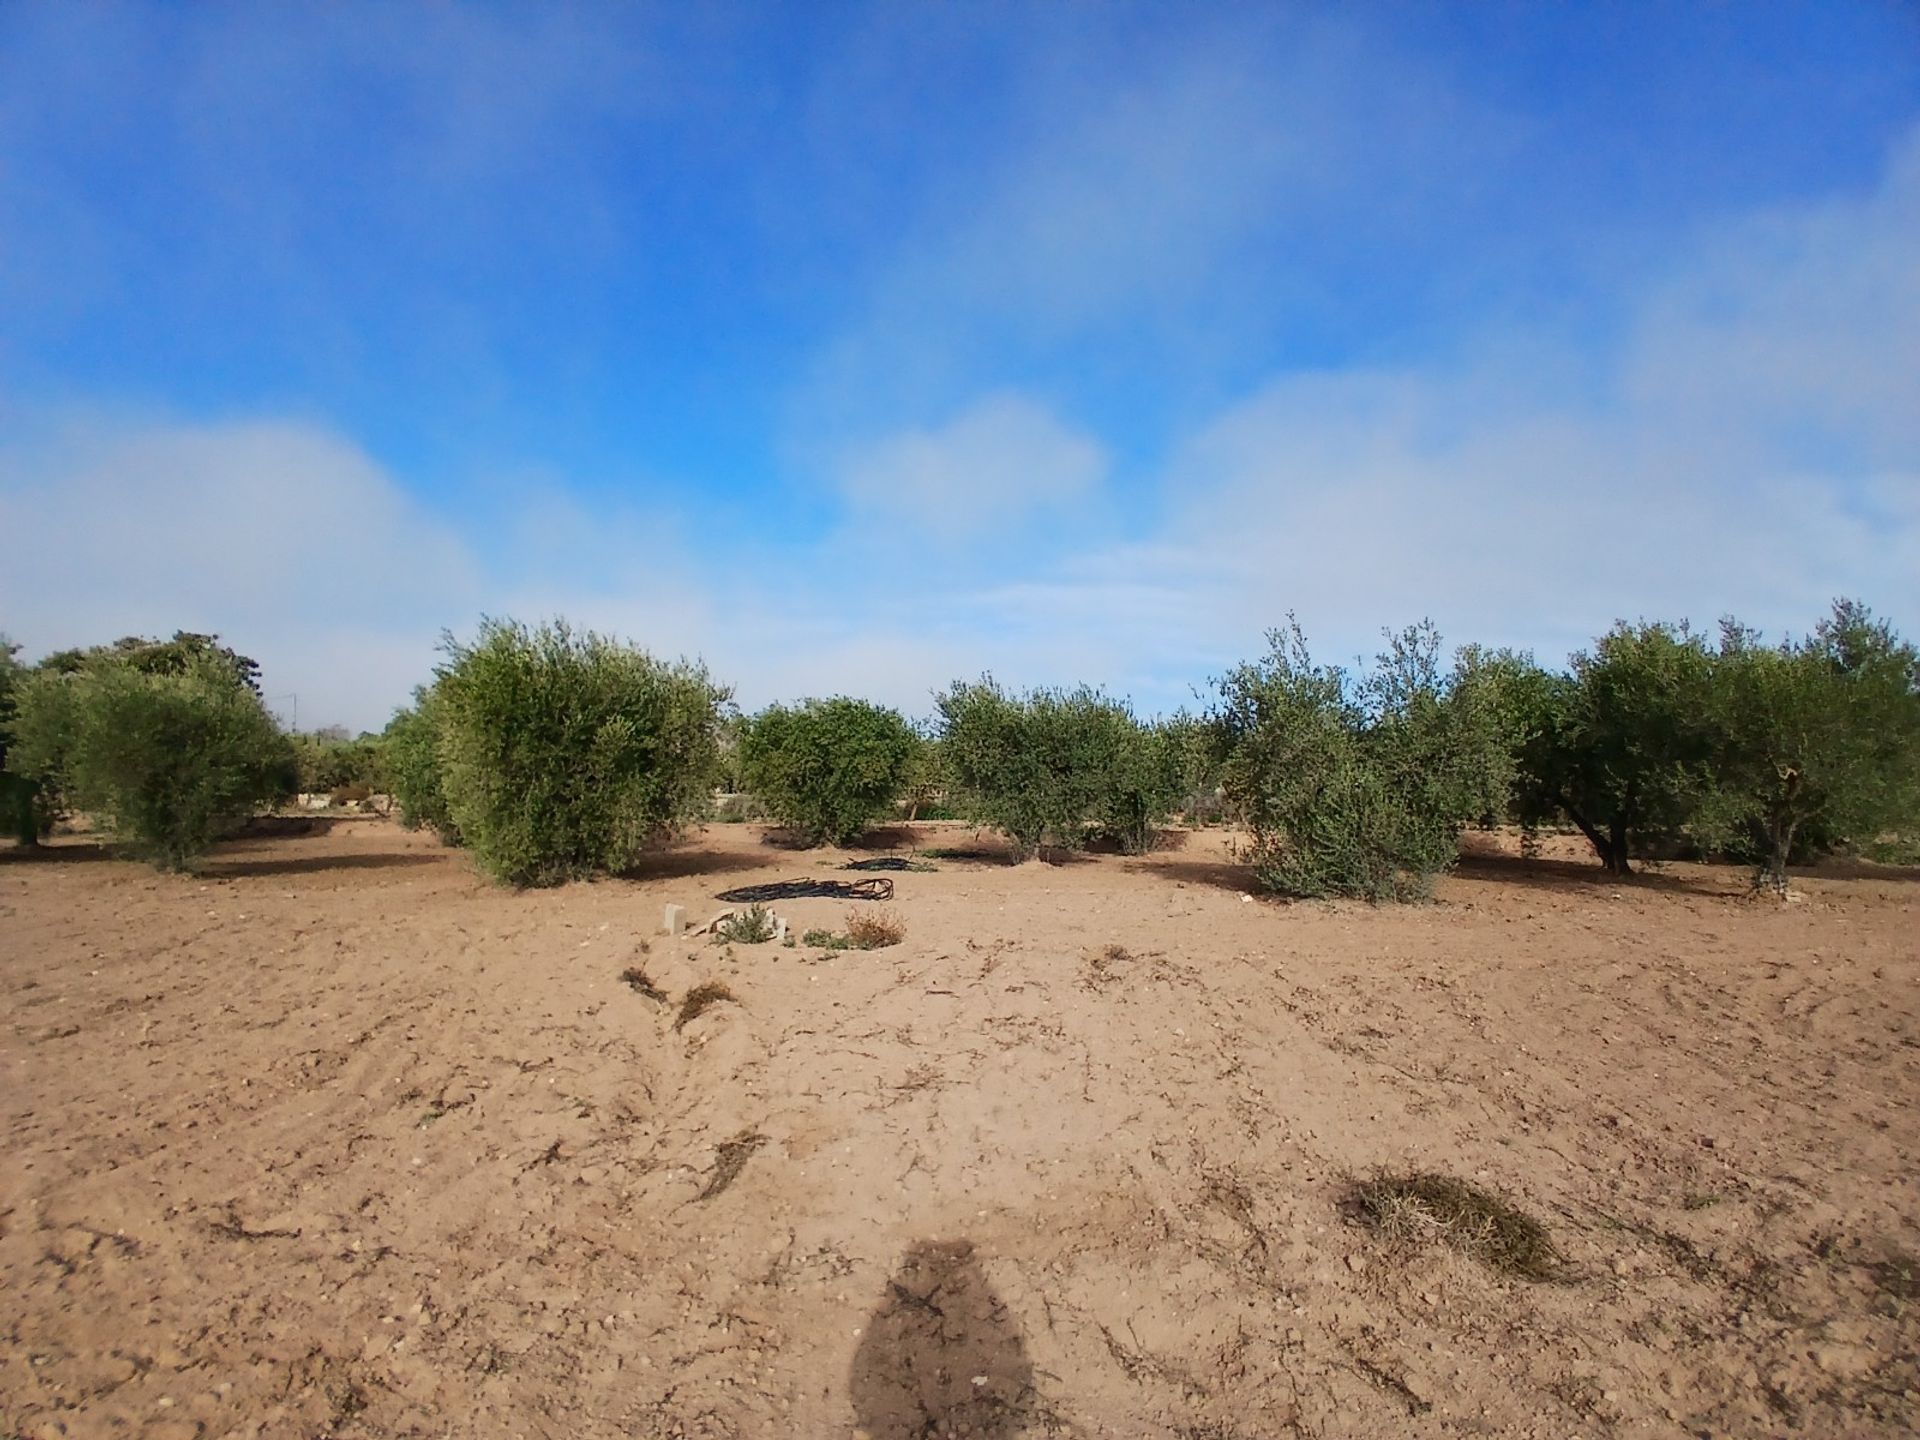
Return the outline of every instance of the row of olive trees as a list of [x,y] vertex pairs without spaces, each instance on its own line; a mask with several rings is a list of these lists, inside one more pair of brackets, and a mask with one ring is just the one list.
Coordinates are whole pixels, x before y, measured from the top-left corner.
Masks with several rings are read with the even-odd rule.
[[1920,652],[1862,606],[1842,600],[1810,634],[1772,645],[1738,622],[1723,622],[1717,644],[1682,625],[1618,625],[1562,672],[1546,671],[1527,657],[1503,652],[1482,657],[1483,671],[1498,693],[1513,758],[1511,815],[1529,827],[1562,818],[1585,836],[1608,871],[1626,874],[1634,857],[1655,857],[1685,846],[1753,861],[1764,881],[1783,888],[1789,861],[1843,844],[1868,845],[1887,832],[1911,831],[1920,815]]
[[283,736],[260,704],[254,665],[203,635],[67,652],[25,672],[8,655],[0,672],[0,803],[15,834],[30,840],[61,807],[81,808],[167,865],[188,863],[230,819],[277,793],[343,774],[391,790],[404,820],[468,847],[489,874],[522,885],[614,872],[703,814],[723,770],[804,843],[847,842],[877,818],[938,803],[1006,834],[1020,857],[1104,838],[1133,853],[1147,849],[1170,814],[1221,806],[1250,831],[1249,857],[1261,882],[1280,893],[1391,898],[1422,894],[1453,860],[1464,825],[1504,817],[1530,827],[1563,820],[1587,836],[1609,870],[1682,843],[1750,857],[1778,884],[1792,856],[1910,826],[1920,805],[1920,670],[1913,647],[1860,607],[1844,603],[1808,637],[1773,646],[1729,623],[1715,646],[1681,626],[1619,626],[1557,673],[1519,654],[1466,648],[1447,666],[1430,624],[1396,635],[1372,664],[1352,669],[1315,662],[1297,625],[1272,634],[1270,654],[1223,676],[1209,712],[1149,724],[1095,689],[1006,692],[990,678],[949,687],[924,735],[895,711],[845,697],[732,715],[726,694],[698,664],[668,664],[602,636],[488,620],[472,645],[449,641],[432,681],[377,739]]

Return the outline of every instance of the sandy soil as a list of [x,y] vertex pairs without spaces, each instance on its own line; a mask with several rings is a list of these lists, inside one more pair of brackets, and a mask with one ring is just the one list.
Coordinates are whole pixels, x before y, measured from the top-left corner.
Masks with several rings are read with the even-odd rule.
[[[709,915],[727,886],[826,872],[846,856],[780,852],[751,827],[715,827],[633,879],[524,894],[496,891],[431,841],[370,819],[230,845],[200,877],[163,877],[69,841],[41,859],[1,852],[0,1436],[923,1436],[1895,1436],[1920,1428],[1920,1290],[1901,1258],[1920,1252],[1920,887],[1911,873],[1802,878],[1799,904],[1748,901],[1737,873],[1684,864],[1620,885],[1579,860],[1471,859],[1427,907],[1253,902],[1216,832],[1154,857],[1015,867],[974,859],[896,878],[905,943],[870,954],[662,939],[663,901]],[[1391,1246],[1342,1216],[1347,1186],[1379,1170],[1437,1170],[1497,1188],[1550,1227],[1566,1273],[1545,1284],[1505,1277],[1448,1248]],[[674,1029],[684,992],[713,979],[737,997]],[[847,905],[817,898],[779,906],[801,926],[839,924]],[[668,997],[650,1000],[618,978],[638,964]],[[921,845],[968,845],[964,829],[921,826]]]

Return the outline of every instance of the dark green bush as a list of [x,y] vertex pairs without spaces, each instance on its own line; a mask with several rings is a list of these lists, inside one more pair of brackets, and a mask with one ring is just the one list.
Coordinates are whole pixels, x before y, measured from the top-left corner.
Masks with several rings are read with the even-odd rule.
[[1239,667],[1221,682],[1222,706],[1216,721],[1232,746],[1223,781],[1229,803],[1252,830],[1251,861],[1262,884],[1277,892],[1300,897],[1351,896],[1375,900],[1416,898],[1430,892],[1435,877],[1455,861],[1460,830],[1503,794],[1508,763],[1488,689],[1440,673],[1437,636],[1428,625],[1395,636],[1372,670],[1359,675],[1313,662],[1297,623],[1270,635],[1271,653],[1264,661]]
[[16,661],[17,647],[0,635],[0,832],[23,845],[35,845],[52,825],[50,796],[37,778],[10,772],[7,761],[14,737],[17,690],[30,673]]
[[1010,836],[1017,858],[1031,858],[1044,846],[1078,850],[1086,843],[1089,824],[1103,819],[1134,836],[1164,815],[1141,727],[1125,705],[1087,687],[1009,695],[989,677],[973,684],[957,683],[937,699],[942,749],[960,811],[974,823],[995,826]]
[[19,688],[15,744],[8,763],[25,774],[53,780],[67,801],[90,815],[98,826],[165,869],[186,869],[224,829],[278,793],[288,761],[287,742],[253,690],[220,659],[192,654],[179,668],[141,669],[110,656],[97,656],[66,672],[42,669]]
[[461,836],[448,808],[441,755],[440,704],[436,687],[416,688],[414,706],[397,711],[383,733],[381,743],[385,779],[403,825],[410,829],[431,828],[445,844],[460,844]]
[[507,883],[542,884],[617,872],[706,809],[718,761],[719,708],[726,697],[700,666],[664,664],[633,647],[556,622],[532,630],[514,622],[488,620],[471,646],[446,639],[447,660],[437,671],[435,699],[443,791],[451,820],[486,872]]
[[1645,623],[1617,626],[1573,659],[1571,673],[1553,673],[1509,660],[1498,681],[1504,715],[1516,738],[1514,796],[1516,817],[1528,827],[1563,816],[1581,831],[1610,872],[1628,874],[1631,856],[1677,843],[1710,794],[1716,745],[1713,716],[1714,657],[1703,639],[1683,626]]
[[1920,652],[1857,602],[1840,602],[1810,636],[1769,647],[1751,630],[1726,621],[1712,671],[1713,784],[1694,821],[1700,839],[1757,863],[1757,882],[1785,891],[1788,864],[1847,840],[1870,843],[1920,814]]
[[1137,723],[1129,713],[1116,718],[1110,731],[1112,747],[1097,819],[1097,833],[1127,854],[1145,854],[1154,847],[1161,827],[1182,801],[1187,774],[1189,735],[1184,723],[1177,720],[1150,726]]
[[804,844],[847,843],[871,821],[889,815],[906,779],[918,739],[898,712],[862,701],[836,698],[807,701],[795,708],[773,705],[752,718],[740,736],[740,762],[746,786],[775,821],[789,828]]

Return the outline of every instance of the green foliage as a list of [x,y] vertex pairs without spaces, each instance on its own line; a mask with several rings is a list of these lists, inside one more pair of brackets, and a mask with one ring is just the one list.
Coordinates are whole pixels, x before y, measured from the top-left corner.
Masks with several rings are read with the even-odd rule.
[[1390,637],[1389,650],[1363,675],[1314,663],[1296,621],[1270,634],[1270,656],[1232,671],[1221,683],[1222,705],[1215,722],[1231,749],[1223,781],[1229,803],[1252,830],[1251,861],[1264,886],[1302,898],[1343,894],[1375,900],[1413,898],[1429,893],[1436,876],[1454,863],[1460,829],[1505,790],[1508,762],[1493,692],[1468,665],[1444,677],[1438,665],[1439,638],[1429,624]]
[[1156,775],[1141,726],[1125,705],[1087,687],[1009,695],[988,676],[973,684],[957,683],[937,699],[942,748],[957,800],[969,821],[998,827],[1011,838],[1017,857],[1029,858],[1045,845],[1075,850],[1086,844],[1088,823],[1101,820],[1128,828],[1133,836],[1165,816],[1164,789]]
[[1782,891],[1796,841],[1809,833],[1874,842],[1882,831],[1910,822],[1920,813],[1920,654],[1863,606],[1842,601],[1810,637],[1769,648],[1750,629],[1725,621],[1712,690],[1715,786],[1703,810],[1701,831],[1737,842],[1745,831],[1760,862],[1760,879]]
[[759,944],[772,940],[776,933],[776,920],[773,912],[764,905],[756,903],[715,923],[712,934],[713,943]]
[[798,707],[770,706],[747,723],[740,737],[740,761],[745,784],[771,817],[807,844],[847,843],[871,821],[889,814],[904,785],[918,739],[898,712],[862,701],[836,698],[806,701]]
[[1193,732],[1192,724],[1183,718],[1154,725],[1141,725],[1128,713],[1111,727],[1112,748],[1097,819],[1098,833],[1128,854],[1144,854],[1153,848],[1161,827],[1187,794]]
[[35,845],[50,827],[52,819],[50,797],[36,776],[11,773],[6,760],[13,741],[17,690],[30,673],[15,659],[19,648],[0,635],[0,831],[23,845]]
[[335,729],[293,734],[290,738],[294,757],[293,789],[301,793],[328,793],[348,787],[363,786],[370,790],[385,788],[384,745],[378,737],[366,736],[350,740],[343,731]]
[[385,783],[396,804],[402,824],[410,829],[431,828],[445,844],[461,844],[461,836],[448,807],[441,754],[441,708],[437,687],[418,687],[414,694],[414,706],[397,711],[382,734],[380,746]]
[[1572,674],[1554,674],[1519,664],[1501,677],[1501,712],[1517,739],[1513,801],[1517,818],[1529,827],[1562,814],[1585,835],[1608,870],[1628,874],[1631,854],[1681,835],[1710,793],[1716,744],[1712,717],[1713,655],[1702,639],[1683,626],[1644,623],[1618,626],[1573,660]]
[[57,652],[40,662],[40,667],[68,675],[102,662],[117,662],[139,673],[179,675],[206,662],[227,671],[236,684],[258,696],[260,667],[254,660],[218,643],[218,636],[177,630],[171,639],[164,641],[141,637],[125,637],[108,645]]
[[256,694],[219,655],[192,654],[178,667],[140,667],[110,652],[96,652],[71,670],[41,669],[19,688],[16,739],[8,764],[27,775],[52,778],[69,802],[88,812],[101,827],[165,869],[186,869],[226,827],[278,793],[287,764],[287,743]]
[[913,749],[907,764],[899,801],[904,810],[903,818],[911,822],[920,819],[954,818],[946,803],[952,782],[941,741],[916,730],[913,734]]
[[1226,808],[1222,787],[1228,748],[1220,728],[1213,720],[1181,711],[1155,724],[1156,743],[1166,748],[1165,761],[1172,783],[1172,811],[1182,814],[1190,825],[1203,825],[1224,819]]
[[727,697],[700,666],[661,663],[636,648],[556,622],[531,630],[515,622],[487,620],[471,646],[447,639],[436,686],[442,788],[453,823],[484,869],[505,883],[546,884],[624,870],[646,849],[700,814],[707,804],[718,759],[719,707]]

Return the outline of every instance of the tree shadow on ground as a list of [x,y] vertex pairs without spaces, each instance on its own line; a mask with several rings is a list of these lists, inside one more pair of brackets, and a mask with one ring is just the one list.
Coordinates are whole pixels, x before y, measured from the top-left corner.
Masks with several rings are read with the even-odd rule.
[[[328,834],[336,825],[348,817],[322,814],[271,814],[251,817],[228,833],[229,838],[272,838]],[[367,816],[358,818],[372,819],[377,817]]]
[[448,856],[414,852],[379,852],[362,854],[217,858],[200,865],[195,873],[208,878],[240,878],[254,876],[282,876],[320,874],[332,871],[402,868],[442,863]]
[[900,850],[918,847],[924,839],[923,833],[906,822],[871,827],[850,842],[846,848],[854,850]]
[[1134,859],[1126,866],[1129,871],[1151,874],[1176,882],[1209,886],[1240,894],[1258,894],[1260,887],[1250,865],[1227,860],[1183,857],[1156,853]]
[[803,852],[818,849],[843,849],[853,851],[889,851],[910,849],[919,845],[923,838],[922,833],[907,824],[890,824],[871,827],[844,844],[836,846],[826,842],[811,842],[802,834],[786,827],[770,826],[763,830],[760,843],[771,848]]
[[117,855],[109,845],[97,842],[77,842],[25,846],[14,843],[0,845],[0,864],[59,864],[111,860],[125,857]]
[[920,1440],[926,1436],[962,1434],[980,1440],[1004,1440],[1022,1431],[1034,1408],[1033,1370],[1019,1326],[988,1282],[970,1241],[919,1241],[905,1253],[864,1330],[850,1373],[850,1391],[857,1425],[875,1440]]
[[1863,880],[1920,883],[1920,866],[1883,863],[1862,857],[1828,857],[1806,867],[1790,867],[1790,874],[1818,880]]
[[1570,891],[1583,888],[1638,889],[1721,898],[1733,893],[1724,876],[1648,869],[1642,860],[1628,877],[1611,874],[1597,862],[1527,857],[1481,852],[1461,855],[1455,871],[1461,878],[1491,881],[1536,889]]
[[768,861],[758,856],[699,847],[665,849],[643,855],[620,873],[619,878],[636,881],[675,879],[724,874],[766,868]]

